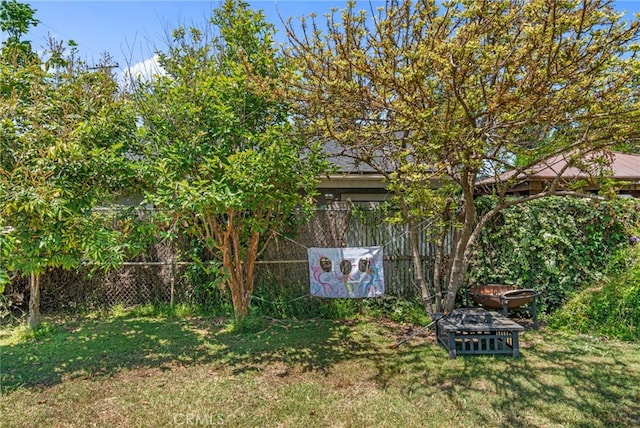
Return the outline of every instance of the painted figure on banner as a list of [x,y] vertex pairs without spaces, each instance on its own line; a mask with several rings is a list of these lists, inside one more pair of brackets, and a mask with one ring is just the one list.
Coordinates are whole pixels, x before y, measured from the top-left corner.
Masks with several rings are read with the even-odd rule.
[[341,298],[364,298],[381,296],[384,292],[383,255],[381,247],[357,247],[353,248],[312,248],[308,249],[309,261],[311,294],[318,297]]
[[370,295],[372,286],[375,287],[377,276],[376,272],[371,268],[371,258],[364,258],[359,260],[358,261],[358,271],[354,274],[354,278],[358,285],[358,294],[363,295],[368,297]]
[[322,255],[319,260],[319,265],[320,269],[315,269],[314,276],[317,280],[312,282],[312,288],[315,284],[315,290],[311,290],[313,295],[334,295],[340,294],[343,283],[336,276],[332,268],[332,263],[330,259]]

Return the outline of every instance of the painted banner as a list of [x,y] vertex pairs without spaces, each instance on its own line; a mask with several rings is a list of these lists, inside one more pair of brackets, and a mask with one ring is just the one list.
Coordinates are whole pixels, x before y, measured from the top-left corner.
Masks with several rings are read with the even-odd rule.
[[311,295],[316,297],[339,298],[358,298],[377,297],[384,294],[383,252],[381,247],[355,247],[353,248],[309,248],[308,251]]

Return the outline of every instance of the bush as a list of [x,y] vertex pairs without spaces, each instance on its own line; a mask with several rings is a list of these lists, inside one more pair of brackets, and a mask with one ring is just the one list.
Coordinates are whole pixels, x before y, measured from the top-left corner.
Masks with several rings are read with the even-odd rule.
[[[543,293],[538,300],[541,312],[551,313],[558,308],[578,290],[602,280],[612,255],[628,244],[629,240],[626,230],[632,225],[637,223],[640,216],[635,202],[626,200],[599,201],[590,199],[551,197],[515,206],[505,210],[489,223],[480,237],[469,277],[469,283],[500,283],[516,285],[525,288],[532,288]],[[491,207],[491,201],[485,200],[480,202]]]
[[184,274],[185,279],[190,285],[184,298],[190,304],[197,307],[202,311],[214,315],[229,317],[233,316],[233,306],[229,290],[224,284],[224,275],[221,264],[218,260],[211,260],[206,257],[206,251],[200,241],[194,239],[190,241],[189,250],[186,254],[186,259],[191,262],[188,266]]
[[625,340],[640,340],[640,244],[619,252],[610,265],[611,276],[601,282],[599,286],[584,290],[571,299],[559,310],[553,314],[549,321],[549,328],[576,333],[590,334]]
[[410,322],[416,324],[423,324],[428,322],[428,317],[422,305],[417,301],[388,296],[371,299],[333,299],[310,297],[308,284],[302,283],[283,283],[276,277],[264,277],[257,283],[252,302],[252,311],[268,317],[283,319],[310,319],[314,318],[333,319],[348,319],[361,316],[386,317],[398,322]]
[[266,274],[257,281],[252,302],[252,310],[268,317],[283,319],[300,319],[323,318],[327,319],[352,318],[362,310],[362,301],[353,299],[323,299],[310,297],[308,284],[300,283],[284,283],[279,279]]

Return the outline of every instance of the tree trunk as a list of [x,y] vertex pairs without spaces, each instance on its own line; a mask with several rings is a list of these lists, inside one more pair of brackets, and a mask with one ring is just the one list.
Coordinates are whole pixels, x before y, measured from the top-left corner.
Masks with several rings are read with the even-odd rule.
[[243,223],[242,214],[230,208],[226,213],[222,222],[217,216],[210,216],[202,223],[201,236],[205,241],[212,239],[216,244],[208,249],[212,255],[220,257],[225,271],[224,283],[230,290],[236,322],[243,320],[248,314],[253,292],[255,262],[258,256],[259,249],[260,233],[251,230],[248,237],[243,242],[242,231],[247,225]]
[[234,311],[234,316],[237,322],[245,318],[248,314],[253,292],[253,271],[255,264],[255,260],[251,261],[247,259],[246,263],[241,260],[239,260],[226,267],[234,270],[236,274],[230,276],[228,280],[228,284],[231,294]]
[[223,254],[223,265],[228,271],[229,275],[227,281],[231,294],[234,310],[234,316],[237,322],[243,320],[248,314],[252,296],[254,284],[254,275],[255,263],[258,253],[260,237],[260,233],[253,231],[250,232],[247,240],[243,242],[242,235],[242,229],[245,225],[236,223],[236,213],[230,210],[226,213],[228,219],[224,233],[223,246],[221,249]]
[[466,171],[463,175],[461,182],[463,195],[463,203],[462,210],[460,214],[462,226],[454,240],[453,249],[451,256],[449,276],[447,280],[447,295],[444,309],[445,313],[449,313],[454,309],[456,296],[459,289],[463,285],[469,262],[469,257],[470,248],[473,243],[472,239],[476,225],[477,215],[473,195],[474,182],[473,179],[475,172],[471,172]]
[[405,210],[405,217],[409,226],[409,235],[414,271],[414,277],[420,289],[424,307],[429,315],[433,315],[433,306],[432,297],[424,277],[424,271],[422,261],[422,257],[420,253],[419,240],[419,228],[414,219],[408,212],[408,210]]
[[31,273],[29,282],[30,284],[29,315],[28,324],[29,328],[33,330],[39,325],[40,321],[40,312],[39,308],[40,302],[40,274]]
[[248,315],[248,311],[250,300],[250,296],[247,296],[247,292],[245,290],[244,284],[240,283],[229,284],[231,293],[234,311],[234,316],[236,321],[242,321]]
[[444,228],[436,242],[436,246],[434,258],[433,275],[433,280],[435,291],[435,312],[443,312],[442,292],[443,278],[442,272],[445,259],[445,243],[448,233],[449,233],[448,228]]
[[447,288],[447,295],[444,310],[447,313],[451,312],[455,306],[455,301],[458,290],[462,287],[467,269],[468,265],[465,260],[464,256],[466,248],[466,243],[460,243],[460,248],[455,250],[452,258],[451,270]]

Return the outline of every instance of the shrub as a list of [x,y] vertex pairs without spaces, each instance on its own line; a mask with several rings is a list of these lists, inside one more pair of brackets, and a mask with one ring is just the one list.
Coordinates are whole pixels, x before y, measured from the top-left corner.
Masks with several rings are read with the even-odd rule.
[[640,340],[640,244],[620,251],[610,264],[610,269],[613,273],[598,285],[584,290],[571,299],[559,310],[553,314],[549,321],[549,326],[553,329],[578,333],[592,334],[625,340]]
[[418,301],[402,298],[388,296],[372,299],[331,299],[310,297],[308,284],[302,283],[283,283],[276,277],[267,277],[262,278],[256,285],[255,293],[252,302],[252,311],[268,317],[283,319],[309,319],[313,318],[336,319],[348,319],[360,316],[386,317],[398,322],[408,322],[416,324],[426,324],[429,320],[423,306]]
[[362,310],[362,301],[351,299],[323,299],[310,297],[308,284],[300,283],[284,283],[277,277],[266,274],[256,284],[251,309],[265,316],[282,319],[299,319],[322,318],[328,319],[347,318],[352,318]]
[[[516,285],[525,288],[532,288],[542,293],[539,299],[541,312],[550,313],[559,307],[578,290],[602,280],[611,256],[628,243],[627,228],[638,221],[637,203],[625,200],[600,201],[589,199],[550,197],[515,206],[503,211],[484,229],[475,253],[469,278],[469,283],[500,283]],[[492,204],[485,199],[481,204]]]
[[225,285],[223,280],[224,276],[223,270],[221,264],[218,260],[210,260],[206,255],[206,251],[201,242],[195,239],[191,239],[188,252],[185,253],[185,258],[191,262],[187,267],[184,273],[184,279],[191,285],[186,290],[187,295],[183,297],[190,304],[196,306],[201,310],[212,315],[227,316],[232,316],[233,312],[233,307],[229,290]]

